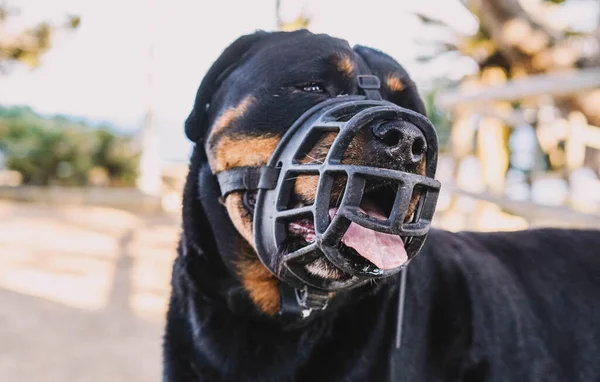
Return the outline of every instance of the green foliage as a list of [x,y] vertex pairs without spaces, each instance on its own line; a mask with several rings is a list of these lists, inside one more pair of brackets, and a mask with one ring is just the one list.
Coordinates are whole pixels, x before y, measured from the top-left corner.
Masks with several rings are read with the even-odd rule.
[[9,169],[17,171],[22,175],[24,184],[39,185],[56,185],[79,186],[87,185],[92,170],[100,168],[108,175],[109,184],[117,186],[132,186],[137,176],[138,154],[131,151],[131,138],[119,136],[106,129],[93,129],[82,123],[74,122],[63,116],[44,118],[33,112],[30,108],[22,107],[4,108],[0,106],[0,149],[5,157],[5,166]]
[[426,92],[423,96],[423,98],[426,109],[427,115],[429,119],[435,127],[438,135],[438,141],[439,149],[442,153],[449,149],[449,144],[451,128],[451,122],[447,113],[437,105],[436,98],[439,90],[437,88]]
[[138,175],[138,163],[139,155],[131,153],[130,142],[106,130],[95,130],[96,146],[92,159],[93,163],[97,166],[105,169],[113,184],[124,185],[133,185]]
[[79,27],[81,23],[81,17],[74,15],[70,15],[68,19],[67,26],[68,28],[75,29]]

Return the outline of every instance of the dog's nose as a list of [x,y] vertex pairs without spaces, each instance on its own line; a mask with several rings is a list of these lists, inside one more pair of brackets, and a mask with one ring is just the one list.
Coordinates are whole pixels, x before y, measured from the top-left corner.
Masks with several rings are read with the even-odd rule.
[[372,132],[376,139],[385,146],[385,151],[395,160],[401,161],[405,165],[414,165],[420,162],[423,158],[427,150],[427,144],[424,135],[420,129],[411,123],[403,121],[393,121],[380,124],[373,127]]

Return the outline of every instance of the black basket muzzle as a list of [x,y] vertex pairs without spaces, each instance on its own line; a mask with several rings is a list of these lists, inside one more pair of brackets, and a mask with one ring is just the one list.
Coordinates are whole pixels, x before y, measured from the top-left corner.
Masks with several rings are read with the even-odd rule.
[[[298,289],[308,286],[328,291],[344,289],[360,285],[370,279],[389,276],[398,272],[419,252],[429,231],[441,184],[435,179],[438,145],[435,129],[425,116],[386,101],[373,100],[360,96],[341,96],[320,103],[303,114],[281,139],[267,166],[227,170],[218,174],[222,195],[233,191],[258,189],[253,221],[255,248],[263,264],[281,280]],[[383,168],[342,163],[342,159],[351,142],[362,128],[367,128],[377,121],[405,121],[417,126],[423,133],[427,143],[425,175]],[[377,272],[343,255],[341,249],[343,236],[352,222],[371,230],[402,236],[409,261],[396,268]],[[362,212],[360,208],[367,180],[398,184],[391,212],[387,219],[378,219]],[[319,176],[314,204],[290,208],[295,179],[304,175]],[[288,250],[292,237],[289,232],[288,223],[308,218],[314,222],[315,240],[301,247]],[[323,163],[302,163],[301,161],[323,134],[338,133]],[[307,270],[307,265],[323,257],[346,275],[342,280],[331,280],[316,276]],[[334,217],[330,218],[329,210],[335,179],[346,179],[342,200]],[[415,193],[420,196],[413,219],[406,221],[411,199]]]

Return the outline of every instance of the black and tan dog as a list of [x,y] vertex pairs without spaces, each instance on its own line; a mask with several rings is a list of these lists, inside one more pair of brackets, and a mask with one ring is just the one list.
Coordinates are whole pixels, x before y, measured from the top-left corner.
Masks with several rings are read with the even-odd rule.
[[[327,308],[294,325],[279,317],[279,280],[263,266],[253,249],[252,220],[255,198],[252,192],[233,192],[222,201],[214,174],[237,167],[265,165],[286,129],[306,110],[329,97],[357,93],[357,74],[372,74],[381,78],[383,98],[424,115],[425,111],[415,86],[403,68],[389,56],[367,47],[350,47],[345,41],[304,31],[285,33],[258,33],[242,37],[226,49],[202,80],[193,112],[186,123],[186,134],[197,143],[193,153],[183,201],[183,233],[173,271],[171,297],[164,340],[164,381],[579,381],[600,381],[600,231],[538,230],[510,233],[455,233],[433,230],[420,254],[410,263],[404,313],[402,347],[395,348],[399,285],[398,275],[335,295]],[[349,163],[375,163],[417,173],[423,172],[422,143],[417,133],[407,132],[392,138],[399,151],[381,150],[378,138],[365,132],[352,143],[343,160]],[[299,205],[313,202],[317,179],[304,175],[295,181],[294,200]],[[336,279],[345,276],[323,258],[306,266],[314,276]],[[322,161],[333,139],[326,134],[304,160]],[[297,240],[308,239],[300,233]],[[385,199],[384,193],[374,199]]]

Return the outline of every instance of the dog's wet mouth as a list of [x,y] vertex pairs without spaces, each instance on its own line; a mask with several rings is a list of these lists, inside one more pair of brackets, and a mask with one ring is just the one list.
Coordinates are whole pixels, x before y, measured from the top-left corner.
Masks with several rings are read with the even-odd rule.
[[[396,268],[404,264],[408,259],[403,240],[400,236],[383,233],[365,228],[355,223],[351,223],[341,240],[340,253],[364,270],[375,275],[380,274],[385,270]],[[308,243],[314,242],[316,237],[314,225],[312,219],[300,219],[289,223],[288,228],[290,235]],[[366,198],[360,205],[361,212],[374,218],[382,220],[388,219],[385,215],[385,206],[381,206]],[[334,207],[329,210],[330,219],[334,218],[338,209]]]

